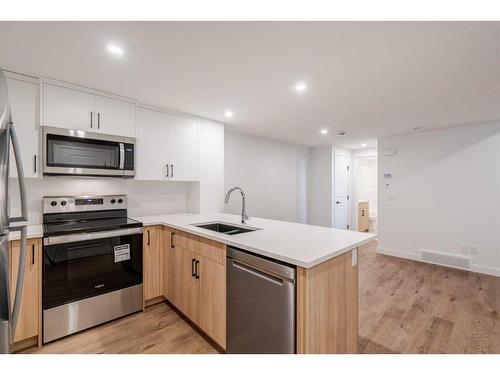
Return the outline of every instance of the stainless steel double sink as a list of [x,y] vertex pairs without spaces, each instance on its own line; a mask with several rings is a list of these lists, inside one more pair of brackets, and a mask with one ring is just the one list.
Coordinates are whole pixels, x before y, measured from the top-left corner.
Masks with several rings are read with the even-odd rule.
[[228,235],[233,235],[250,232],[260,230],[260,228],[257,228],[238,226],[228,223],[222,222],[215,222],[192,224],[194,226],[205,229]]

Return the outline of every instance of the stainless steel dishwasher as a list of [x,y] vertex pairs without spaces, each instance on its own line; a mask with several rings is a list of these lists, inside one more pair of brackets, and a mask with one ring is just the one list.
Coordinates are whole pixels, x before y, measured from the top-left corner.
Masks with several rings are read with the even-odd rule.
[[295,306],[296,292],[296,272],[295,267],[279,262],[253,255],[233,247],[229,247],[227,254],[227,322],[226,353],[296,353],[296,344],[296,310]]

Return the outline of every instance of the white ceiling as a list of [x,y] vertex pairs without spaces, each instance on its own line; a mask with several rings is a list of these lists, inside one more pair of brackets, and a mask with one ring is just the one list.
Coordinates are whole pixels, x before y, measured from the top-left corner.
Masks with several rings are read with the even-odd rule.
[[[414,127],[435,128],[500,119],[500,22],[276,22],[270,23],[224,22],[0,22],[0,67],[30,74],[51,77],[136,98],[140,101],[225,122],[230,129],[307,145],[335,144],[358,149],[363,141],[371,145],[377,137],[411,131]],[[105,48],[110,41],[122,46],[125,52],[122,58],[110,57]],[[298,80],[308,84],[307,92],[299,96],[291,89]],[[223,117],[226,108],[234,110],[234,117],[228,120]],[[333,131],[347,130],[345,137],[335,137]],[[320,128],[329,128],[330,134],[326,136],[319,135]]]

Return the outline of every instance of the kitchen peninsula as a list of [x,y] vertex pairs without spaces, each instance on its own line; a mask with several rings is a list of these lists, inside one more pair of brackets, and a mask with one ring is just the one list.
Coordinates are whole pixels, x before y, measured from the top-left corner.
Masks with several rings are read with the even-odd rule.
[[[263,257],[296,266],[296,353],[356,353],[358,337],[358,281],[357,248],[376,238],[372,234],[287,222],[256,218],[249,220],[246,225],[241,225],[241,216],[226,214],[179,214],[175,215],[136,217],[145,225],[145,300],[154,302],[164,297],[212,338],[222,349],[226,349],[226,254],[228,245]],[[219,222],[256,230],[235,235],[221,233],[198,227],[204,224]],[[191,273],[191,261],[201,258],[202,269],[209,278],[207,288],[203,287],[203,274],[201,278],[201,288],[194,284],[189,288]],[[200,306],[208,310],[200,312],[196,301],[198,297],[201,301]],[[149,250],[147,245],[156,241],[156,249]],[[203,263],[212,265],[203,269]],[[188,294],[191,298],[185,299]]]

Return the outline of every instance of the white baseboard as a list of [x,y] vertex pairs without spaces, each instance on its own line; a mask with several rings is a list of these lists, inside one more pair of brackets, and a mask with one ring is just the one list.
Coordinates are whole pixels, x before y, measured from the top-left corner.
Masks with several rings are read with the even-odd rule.
[[[413,253],[378,247],[377,249],[377,253],[401,258],[406,259],[417,261],[424,263],[429,263],[427,262],[422,262],[419,255]],[[474,272],[493,276],[500,277],[500,268],[497,268],[480,265],[472,264],[472,272]]]
[[474,265],[473,263],[472,268],[472,270],[475,272],[489,275],[494,276],[500,277],[500,269],[481,265]]
[[399,251],[380,247],[377,248],[377,253],[385,255],[393,256],[401,258],[413,260],[418,261],[420,261],[420,257],[418,255],[408,252]]

